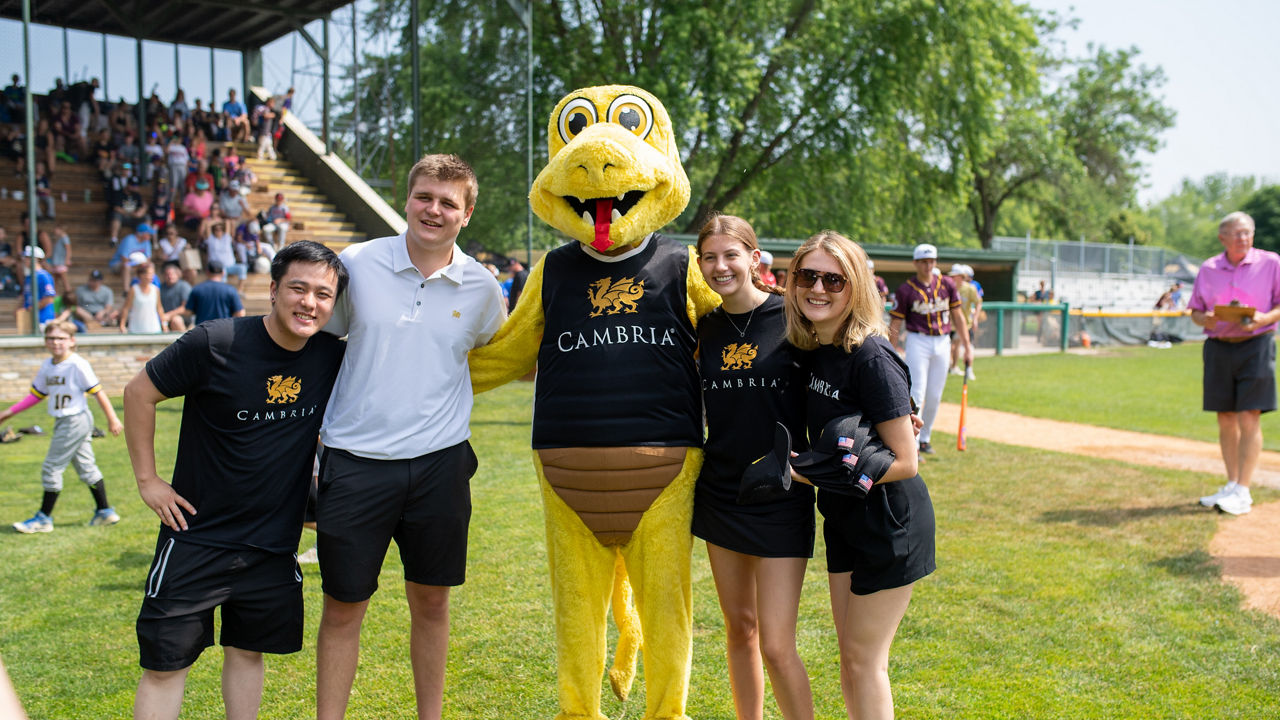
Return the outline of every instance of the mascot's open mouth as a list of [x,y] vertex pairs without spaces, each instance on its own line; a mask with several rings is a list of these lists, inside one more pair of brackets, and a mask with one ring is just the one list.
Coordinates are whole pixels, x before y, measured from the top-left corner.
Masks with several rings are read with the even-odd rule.
[[582,199],[572,196],[564,196],[564,200],[570,205],[576,215],[595,227],[595,238],[591,244],[596,250],[605,251],[610,246],[609,233],[612,223],[626,215],[645,195],[645,191],[632,190],[615,197]]

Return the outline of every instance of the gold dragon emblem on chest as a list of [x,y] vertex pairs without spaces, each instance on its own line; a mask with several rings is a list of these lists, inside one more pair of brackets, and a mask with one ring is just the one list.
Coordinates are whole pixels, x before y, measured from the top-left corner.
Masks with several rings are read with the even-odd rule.
[[301,391],[301,384],[297,377],[276,375],[267,379],[267,404],[287,404],[296,402]]
[[751,369],[753,360],[757,357],[757,347],[749,343],[738,344],[732,343],[723,348],[721,353],[722,361],[722,370],[738,370]]
[[634,313],[638,311],[637,302],[644,294],[644,280],[636,281],[634,277],[625,277],[615,282],[609,276],[593,282],[588,289],[588,297],[594,309],[588,317],[596,317],[606,314]]

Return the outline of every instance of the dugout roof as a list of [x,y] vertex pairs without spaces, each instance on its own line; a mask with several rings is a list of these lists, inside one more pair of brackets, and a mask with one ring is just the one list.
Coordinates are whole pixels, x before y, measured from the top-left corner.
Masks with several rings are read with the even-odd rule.
[[[171,43],[236,50],[257,49],[307,24],[349,4],[351,0],[274,0],[268,3],[249,0],[53,0],[31,0],[31,22],[58,27]],[[22,21],[22,0],[0,0],[0,17]]]

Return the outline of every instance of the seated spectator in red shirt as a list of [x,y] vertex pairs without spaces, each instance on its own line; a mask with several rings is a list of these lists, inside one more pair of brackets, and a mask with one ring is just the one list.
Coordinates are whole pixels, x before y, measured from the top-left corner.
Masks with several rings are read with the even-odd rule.
[[208,182],[202,180],[195,183],[195,188],[184,197],[181,210],[183,224],[188,230],[198,233],[201,238],[208,233],[207,221],[210,216],[214,201],[214,197]]
[[214,186],[214,179],[208,168],[208,161],[202,158],[198,160],[196,170],[187,174],[185,181],[185,188],[188,193],[195,189],[196,185],[199,181],[203,181],[211,190]]

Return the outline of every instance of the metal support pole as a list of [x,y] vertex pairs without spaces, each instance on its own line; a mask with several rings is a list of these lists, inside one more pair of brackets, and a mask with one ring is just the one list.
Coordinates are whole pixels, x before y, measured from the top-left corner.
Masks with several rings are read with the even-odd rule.
[[[532,188],[533,174],[533,145],[534,141],[533,122],[533,31],[532,0],[526,3],[526,20],[527,46],[526,69],[527,123],[527,174],[526,191]],[[526,249],[526,267],[532,267],[532,238],[533,218],[532,207],[526,202],[527,224]]]
[[359,61],[358,46],[358,10],[357,3],[352,3],[351,9],[352,66],[354,151],[355,167],[357,174],[361,174],[362,166],[361,118],[360,111]]
[[329,19],[327,15],[322,20],[323,44],[324,50],[322,84],[322,131],[325,156],[331,153],[330,135],[330,68],[331,64],[329,34]]
[[995,354],[998,356],[1003,354],[1004,338],[1004,327],[1005,311],[1003,307],[996,310],[996,326],[995,349]]
[[[68,28],[62,27],[63,50],[64,72],[63,80],[68,87],[72,84],[70,75],[69,64],[69,45]],[[75,110],[78,112],[78,108]]]
[[413,163],[422,157],[421,119],[420,115],[421,103],[420,80],[420,49],[419,45],[420,19],[419,0],[410,0],[410,41],[411,83],[412,133]]
[[[24,102],[25,128],[26,136],[29,140],[26,144],[28,234],[21,252],[26,252],[26,247],[37,245],[37,205],[35,193],[35,143],[29,139],[34,138],[34,99],[31,86],[30,59],[30,42],[31,0],[22,0],[23,55],[25,87]],[[39,301],[37,272],[38,262],[33,251],[29,261],[29,273],[27,278],[31,300],[32,335],[39,335]]]
[[1069,306],[1066,302],[1061,305],[1061,321],[1060,344],[1060,351],[1065,352],[1068,347],[1069,315]]
[[180,61],[179,44],[175,43],[174,46],[174,61],[175,83],[175,98],[176,96],[176,90],[181,89],[182,85],[180,71]]
[[110,95],[108,83],[109,74],[108,69],[107,35],[104,33],[100,35],[102,43],[102,56],[103,60],[102,81],[103,96],[106,102],[110,102]]
[[[146,110],[144,96],[144,75],[142,38],[135,38],[136,58],[137,104],[135,108],[138,128],[136,138],[139,148],[145,144],[144,135],[146,128]],[[135,173],[139,172],[142,168],[133,168]]]
[[211,113],[215,111],[216,94],[216,75],[215,56],[214,49],[210,46],[209,51],[210,75],[210,93],[208,110]]

